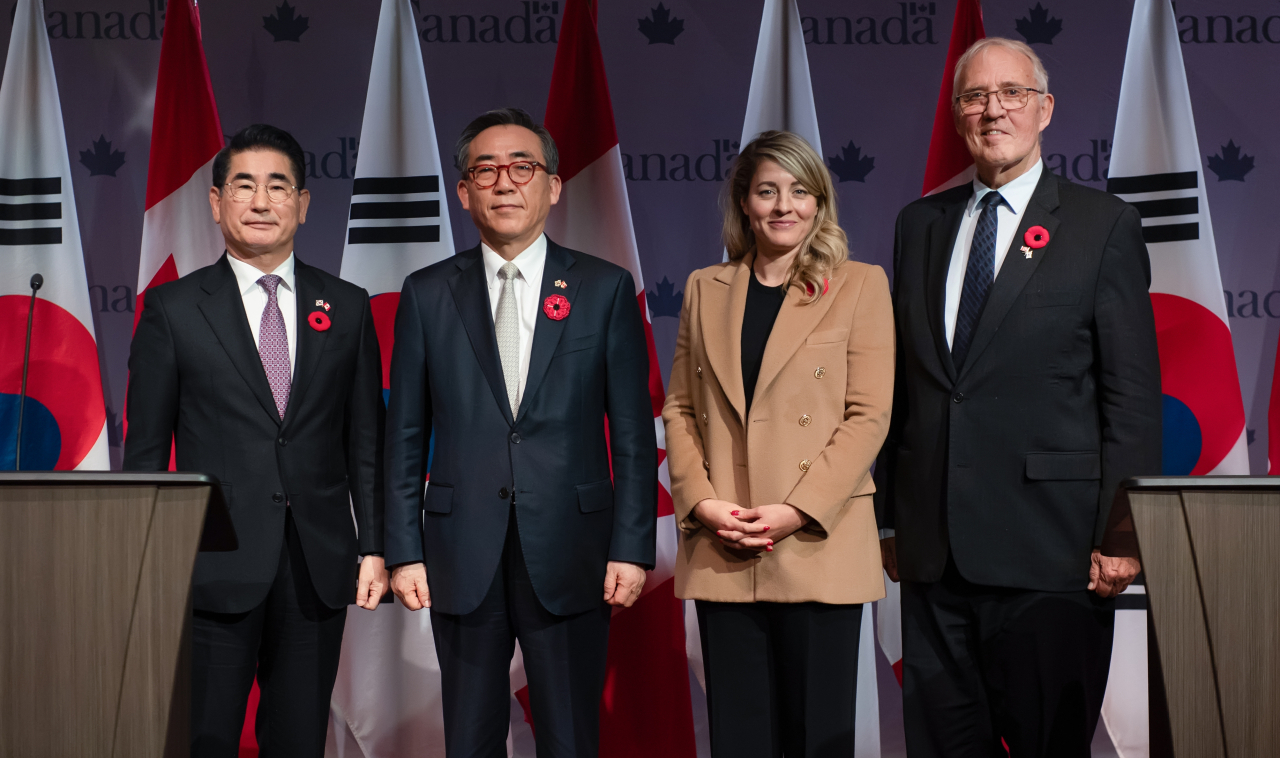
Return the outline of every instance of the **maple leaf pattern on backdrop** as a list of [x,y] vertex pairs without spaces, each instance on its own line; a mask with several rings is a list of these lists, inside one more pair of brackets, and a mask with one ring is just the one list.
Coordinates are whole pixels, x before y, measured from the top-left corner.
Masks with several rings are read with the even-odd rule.
[[1236,146],[1232,139],[1227,144],[1221,148],[1220,155],[1212,155],[1207,158],[1208,166],[1217,176],[1219,181],[1244,181],[1244,176],[1254,169],[1254,157],[1242,153],[1240,147]]
[[286,41],[300,42],[300,37],[309,27],[309,17],[298,15],[295,8],[289,4],[288,0],[283,0],[282,4],[276,9],[275,15],[263,17],[263,28],[273,36],[275,42]]
[[874,158],[868,155],[862,157],[860,148],[851,141],[842,150],[841,155],[828,157],[828,163],[831,171],[836,174],[839,182],[852,181],[865,182],[865,178],[874,168]]
[[1044,43],[1052,45],[1054,37],[1062,31],[1062,19],[1050,17],[1048,9],[1037,3],[1035,7],[1028,9],[1030,16],[1017,19],[1015,26],[1017,32],[1022,35],[1028,44]]
[[100,135],[99,139],[92,143],[93,150],[80,150],[80,162],[90,170],[90,176],[106,175],[114,177],[117,171],[125,162],[125,152],[111,149],[112,142],[106,140],[104,135]]
[[646,291],[646,295],[652,317],[670,317],[679,318],[682,307],[683,291],[674,291],[674,285],[665,275],[662,280],[655,283],[654,289]]
[[650,17],[639,19],[639,29],[646,37],[650,44],[675,44],[675,38],[684,31],[684,20],[671,16],[669,10],[660,2],[651,12]]

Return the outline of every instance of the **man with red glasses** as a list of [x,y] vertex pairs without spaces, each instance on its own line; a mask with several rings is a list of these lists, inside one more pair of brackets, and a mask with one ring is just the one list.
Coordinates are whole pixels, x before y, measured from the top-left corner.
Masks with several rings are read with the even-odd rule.
[[396,322],[387,431],[386,552],[394,592],[411,611],[428,606],[441,670],[447,756],[504,755],[509,718],[509,665],[518,639],[525,664],[539,755],[596,756],[611,607],[633,604],[655,559],[656,467],[655,427],[648,391],[648,352],[632,276],[625,270],[598,258],[555,245],[542,231],[561,190],[556,147],[549,133],[519,109],[503,109],[483,114],[466,127],[457,145],[458,195],[480,232],[480,245],[410,275],[404,284]]

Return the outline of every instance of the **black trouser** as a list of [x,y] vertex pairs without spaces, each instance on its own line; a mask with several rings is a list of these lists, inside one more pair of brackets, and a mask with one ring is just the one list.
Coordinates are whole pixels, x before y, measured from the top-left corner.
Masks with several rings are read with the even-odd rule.
[[705,671],[712,756],[716,758],[822,758],[853,758],[859,636],[863,606],[814,603],[724,603],[696,600]]
[[1110,662],[1115,604],[1090,591],[1046,592],[983,586],[966,581],[950,559],[939,583],[902,583],[904,721],[909,758],[1064,756],[1088,758],[1103,699]]
[[431,611],[432,628],[441,672],[446,751],[447,758],[505,758],[511,696],[509,672],[516,640],[520,643],[528,684],[538,758],[597,758],[600,702],[605,680],[611,608],[602,599],[598,608],[572,616],[552,615],[538,601],[524,560],[513,511],[501,562],[488,592],[477,609],[462,616]]
[[284,544],[275,581],[262,604],[250,611],[233,615],[195,610],[192,631],[193,687],[191,733],[193,758],[236,758],[249,694],[256,673],[260,689],[260,700],[256,717],[256,735],[262,758],[323,756],[331,695],[337,673],[347,608],[330,609],[317,597],[305,562],[291,513],[287,513]]

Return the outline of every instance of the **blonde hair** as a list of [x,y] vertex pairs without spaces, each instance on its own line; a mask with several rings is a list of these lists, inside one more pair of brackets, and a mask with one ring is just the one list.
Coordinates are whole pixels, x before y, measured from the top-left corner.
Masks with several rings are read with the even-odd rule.
[[807,291],[807,302],[813,302],[823,294],[825,280],[849,258],[848,240],[838,221],[835,190],[830,174],[818,153],[801,137],[788,131],[765,131],[747,144],[736,158],[722,191],[723,227],[722,236],[729,260],[737,262],[756,250],[756,241],[749,219],[741,207],[751,191],[752,181],[762,161],[772,161],[796,178],[817,200],[817,209],[811,230],[802,243],[788,274],[785,286],[800,286]]
[[1019,41],[998,37],[986,37],[973,43],[958,60],[955,67],[953,86],[953,95],[958,95],[961,84],[963,72],[973,59],[988,48],[995,47],[1000,47],[1023,55],[1029,59],[1033,67],[1033,73],[1037,89],[1041,90],[1041,94],[1047,94],[1049,90],[1049,77],[1041,59],[1029,45]]

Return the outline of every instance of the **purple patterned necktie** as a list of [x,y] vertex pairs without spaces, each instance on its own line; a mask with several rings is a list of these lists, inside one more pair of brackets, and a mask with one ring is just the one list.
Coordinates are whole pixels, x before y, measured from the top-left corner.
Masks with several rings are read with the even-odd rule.
[[261,318],[258,350],[281,420],[284,416],[291,390],[291,377],[288,340],[284,319],[277,298],[277,288],[282,280],[278,275],[264,275],[257,282],[267,293],[268,301]]

